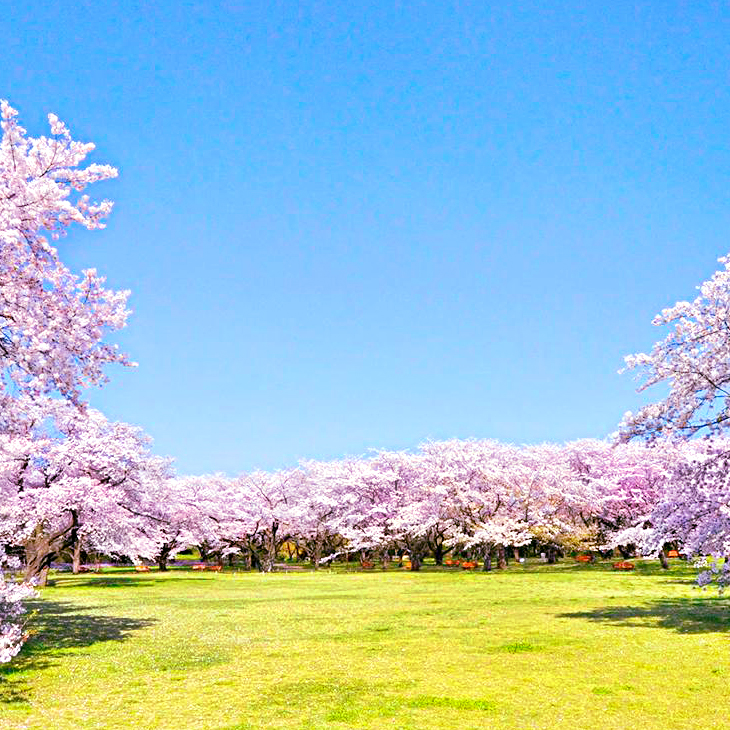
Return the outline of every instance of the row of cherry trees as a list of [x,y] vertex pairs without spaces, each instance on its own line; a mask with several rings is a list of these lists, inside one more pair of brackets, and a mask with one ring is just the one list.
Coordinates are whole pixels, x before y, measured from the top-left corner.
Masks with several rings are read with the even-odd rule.
[[538,541],[550,555],[559,550],[620,548],[660,556],[665,542],[679,543],[696,553],[707,549],[706,534],[699,535],[696,519],[684,520],[675,505],[699,487],[702,474],[723,467],[712,457],[720,445],[718,441],[663,442],[652,445],[583,440],[564,445],[514,446],[490,440],[455,440],[425,443],[416,453],[382,451],[368,458],[305,462],[290,470],[251,473],[232,478],[222,475],[174,477],[168,461],[150,454],[148,441],[137,428],[107,421],[101,414],[47,398],[25,405],[26,417],[0,438],[0,538],[8,546],[24,548],[26,579],[43,578],[53,560],[70,549],[79,563],[81,550],[140,559],[155,559],[164,569],[168,559],[187,547],[198,546],[205,555],[240,555],[249,566],[268,572],[285,542],[291,542],[317,566],[346,552],[386,561],[393,552],[407,553],[415,571],[429,553],[439,562],[453,549],[479,556],[488,569],[494,555],[501,564],[506,549]]
[[248,566],[268,571],[285,543],[295,543],[298,554],[307,556],[316,567],[338,556],[356,552],[362,559],[388,561],[394,553],[407,554],[415,571],[430,553],[439,563],[453,550],[480,558],[488,571],[494,559],[503,566],[507,550],[537,541],[550,556],[567,549],[618,549],[627,554],[633,550],[663,558],[665,544],[671,543],[693,552],[704,552],[711,545],[699,537],[696,519],[680,507],[707,468],[721,468],[715,456],[727,447],[719,441],[661,442],[649,446],[639,443],[614,444],[595,440],[582,440],[563,445],[514,446],[490,440],[451,440],[425,443],[416,453],[382,451],[368,458],[302,462],[297,468],[270,473],[257,472],[232,478],[221,475],[173,478],[158,487],[164,494],[153,527],[162,543],[155,556],[163,569],[168,559],[189,545],[198,545],[205,556],[241,555]]

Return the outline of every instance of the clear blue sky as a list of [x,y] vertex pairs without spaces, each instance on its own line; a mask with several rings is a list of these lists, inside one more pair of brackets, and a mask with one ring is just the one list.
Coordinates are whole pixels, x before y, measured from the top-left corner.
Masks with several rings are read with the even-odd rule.
[[405,448],[429,437],[492,437],[521,443],[605,435],[640,401],[630,375],[618,376],[623,354],[649,348],[660,333],[649,324],[656,311],[693,292],[729,248],[730,190],[729,100],[730,12],[723,3],[406,2],[30,2],[10,4],[1,15],[0,95],[12,100],[32,134],[44,133],[46,112],[56,112],[78,137],[97,143],[95,160],[119,166],[120,179],[96,187],[95,194],[117,200],[110,226],[101,233],[76,232],[61,245],[72,267],[96,266],[116,288],[132,288],[134,316],[120,339],[140,368],[110,371],[112,383],[89,397],[110,416],[142,425],[155,439],[157,452],[175,456],[181,472],[281,467],[305,457],[328,458],[376,447]]

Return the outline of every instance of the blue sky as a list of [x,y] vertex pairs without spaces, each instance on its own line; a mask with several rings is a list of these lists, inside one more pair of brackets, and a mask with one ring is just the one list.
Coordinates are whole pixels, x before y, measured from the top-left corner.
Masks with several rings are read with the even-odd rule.
[[118,340],[140,365],[136,370],[111,369],[111,383],[89,399],[111,417],[142,425],[155,439],[157,452],[174,456],[182,473],[284,467],[303,457],[329,458],[377,447],[408,448],[429,437],[492,437],[519,443],[604,435],[641,402],[630,375],[618,376],[624,354],[649,348],[660,334],[649,322],[662,307],[688,297],[728,250],[730,12],[720,3],[248,2],[28,2],[8,6],[0,19],[5,54],[0,69],[0,95],[11,100],[31,134],[45,133],[45,114],[56,112],[78,137],[98,144],[94,160],[118,165],[120,179],[96,186],[95,195],[117,201],[105,232],[76,231],[61,245],[72,268],[96,266],[116,288],[132,288],[133,319]]

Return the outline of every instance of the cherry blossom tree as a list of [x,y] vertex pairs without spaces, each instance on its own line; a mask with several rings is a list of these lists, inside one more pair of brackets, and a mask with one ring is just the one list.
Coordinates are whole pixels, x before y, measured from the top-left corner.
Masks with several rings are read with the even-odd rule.
[[[681,443],[660,439],[648,445],[639,442],[619,443],[589,439],[583,439],[565,445],[571,470],[582,485],[586,502],[586,509],[580,512],[587,526],[592,521],[596,527],[594,545],[618,549],[625,558],[630,556],[635,546],[636,529],[643,529],[651,523],[653,511],[657,506],[670,478],[681,462],[684,452]],[[656,546],[656,553],[666,569],[668,565],[663,544]]]
[[[73,140],[67,127],[53,114],[49,115],[50,136],[30,137],[18,122],[17,112],[4,100],[0,104],[0,388],[0,530],[6,543],[25,542],[29,556],[26,576],[43,574],[60,541],[70,540],[80,548],[83,531],[77,507],[62,503],[63,491],[89,489],[84,500],[87,514],[100,480],[95,474],[71,473],[65,463],[58,460],[60,440],[41,433],[43,422],[61,415],[62,405],[51,406],[44,397],[34,404],[26,397],[57,393],[79,406],[82,388],[105,381],[103,367],[109,363],[133,364],[114,345],[104,342],[105,335],[126,325],[128,292],[111,292],[93,268],[74,275],[63,263],[52,241],[57,242],[74,223],[90,230],[101,228],[113,205],[108,201],[92,202],[84,192],[88,185],[117,176],[112,166],[95,164],[81,166],[95,145]],[[5,661],[19,648],[19,629],[13,619],[19,608],[16,598],[32,589],[2,580],[0,657]],[[111,534],[114,516],[111,512],[103,528]],[[86,538],[98,541],[102,522]],[[67,433],[63,443],[68,450],[76,438]],[[59,522],[59,513],[65,514],[66,524]],[[39,421],[38,409],[47,409]],[[84,517],[87,527],[95,522]]]
[[506,565],[506,548],[523,546],[539,536],[542,541],[552,544],[557,536],[572,528],[569,506],[572,492],[570,475],[560,448],[548,445],[521,448],[491,440],[452,440],[427,444],[422,447],[431,461],[431,479],[448,488],[448,495],[443,504],[441,522],[449,521],[450,541],[467,549],[479,551],[483,559],[485,571],[491,569],[493,555],[496,551],[500,568]]
[[[644,554],[655,554],[666,542],[674,542],[688,556],[713,556],[727,559],[730,554],[730,442],[726,438],[688,440],[677,447],[678,456],[673,460],[672,469],[654,506],[644,523],[625,531],[627,538],[635,541]],[[719,576],[722,585],[722,572]]]
[[30,137],[17,121],[17,112],[4,100],[0,105],[2,136],[0,143],[0,369],[5,374],[0,380],[0,394],[7,393],[10,383],[23,391],[41,393],[55,392],[78,401],[82,387],[104,382],[103,365],[114,362],[130,364],[114,345],[103,343],[104,333],[124,327],[128,313],[126,303],[129,292],[114,292],[104,287],[104,280],[91,268],[77,277],[62,263],[57,250],[48,240],[59,240],[73,223],[91,230],[104,227],[104,218],[111,212],[112,202],[93,203],[83,191],[90,184],[117,176],[117,170],[107,165],[92,164],[80,166],[95,145],[73,140],[66,126],[54,115],[49,115],[50,136]]
[[246,561],[263,572],[271,572],[281,546],[295,535],[302,518],[301,508],[304,503],[302,496],[303,474],[298,468],[271,473],[257,471],[234,478],[220,480],[221,491],[217,501],[218,513],[216,517],[218,540],[222,546],[222,554],[240,553]]
[[726,427],[730,416],[730,255],[719,260],[723,267],[699,287],[699,295],[692,301],[679,301],[656,316],[653,322],[656,326],[671,327],[670,331],[664,339],[656,343],[651,352],[626,356],[626,368],[637,370],[642,381],[639,391],[660,383],[667,383],[670,392],[664,399],[646,406],[635,413],[627,413],[620,427],[620,434],[625,439],[637,436],[655,438],[660,434],[690,436],[702,430],[716,434]]
[[154,555],[159,536],[150,534],[150,526],[163,522],[156,514],[155,487],[170,476],[170,461],[151,455],[148,438],[138,429],[127,424],[107,421],[99,411],[78,409],[68,402],[46,398],[24,398],[23,403],[24,429],[17,420],[15,432],[0,434],[0,537],[6,543],[24,547],[26,554],[26,580],[37,578],[43,583],[52,560],[62,551],[82,539],[92,548],[110,554],[134,557]]
[[[722,437],[730,421],[730,255],[720,258],[722,268],[698,287],[700,293],[692,302],[680,301],[657,316],[653,324],[672,328],[665,338],[655,344],[651,352],[626,357],[627,368],[638,370],[643,381],[639,390],[664,382],[670,390],[665,398],[625,416],[619,428],[619,437],[626,441],[636,436],[654,441],[660,437],[687,439],[701,432],[713,437]],[[647,550],[656,547],[661,540],[677,539],[688,554],[727,556],[730,550],[725,529],[725,517],[730,504],[730,492],[727,481],[727,445],[724,438],[686,443],[687,460],[679,459],[667,489],[653,512],[649,528],[636,536]],[[703,573],[702,580],[707,581],[717,573]]]
[[157,544],[155,559],[160,570],[167,570],[168,561],[184,549],[194,546],[216,550],[220,553],[223,547],[219,538],[224,492],[218,487],[226,478],[219,475],[197,477],[185,476],[156,480],[149,485],[144,497],[146,504],[145,509],[151,518],[146,527],[150,536]]

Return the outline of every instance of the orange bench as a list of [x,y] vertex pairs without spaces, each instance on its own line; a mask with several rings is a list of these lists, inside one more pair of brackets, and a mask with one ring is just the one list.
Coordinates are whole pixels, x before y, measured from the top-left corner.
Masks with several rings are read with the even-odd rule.
[[584,563],[592,562],[593,559],[591,555],[578,555],[575,559],[576,561],[581,562],[586,562]]
[[627,571],[634,570],[635,566],[632,562],[622,561],[613,564],[613,570],[622,570]]
[[220,565],[210,565],[205,567],[205,570],[216,572],[220,572],[222,570],[222,566]]
[[679,558],[680,556],[679,552],[676,550],[669,550],[667,554],[667,557],[672,558]]
[[206,564],[202,563],[197,563],[199,564],[193,564],[192,569],[193,570],[203,571],[207,568]]
[[361,561],[361,568],[366,569],[371,569],[375,566],[374,565],[371,561]]
[[470,570],[475,568],[478,567],[478,563],[475,561],[463,561],[461,564],[462,569]]
[[139,565],[135,566],[135,571],[138,572],[149,572],[150,570],[149,566],[143,565]]

